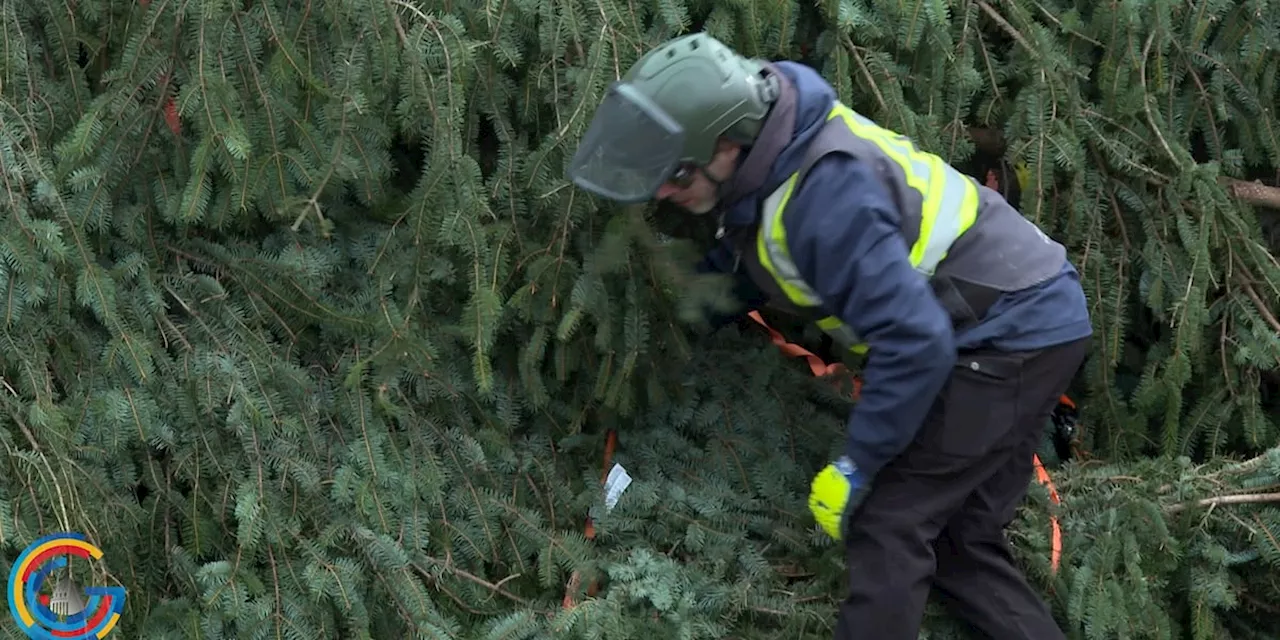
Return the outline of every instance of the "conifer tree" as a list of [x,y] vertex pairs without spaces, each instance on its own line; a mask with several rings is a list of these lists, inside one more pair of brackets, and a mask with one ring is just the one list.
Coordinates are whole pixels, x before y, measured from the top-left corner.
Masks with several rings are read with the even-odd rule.
[[[752,56],[803,59],[822,71],[848,104],[959,166],[996,153],[1023,175],[1021,209],[1068,246],[1085,279],[1099,340],[1077,390],[1087,447],[1100,462],[1071,462],[1054,471],[1063,502],[1054,507],[1037,486],[1011,537],[1066,627],[1081,638],[1274,637],[1280,545],[1276,436],[1280,271],[1261,210],[1280,162],[1277,73],[1280,19],[1267,3],[1100,4],[1045,1],[864,3],[494,3],[94,0],[0,3],[0,320],[0,400],[7,471],[0,476],[0,541],[8,568],[25,545],[50,531],[84,531],[106,554],[98,578],[129,589],[122,638],[828,638],[844,575],[840,551],[814,527],[803,504],[810,476],[840,447],[849,394],[785,358],[749,322],[711,334],[697,320],[704,306],[732,306],[724,281],[690,273],[705,235],[660,233],[673,222],[652,207],[609,208],[571,187],[563,170],[605,87],[651,46],[687,30],[704,29]],[[602,499],[600,458],[611,432],[631,483],[611,508]],[[1049,515],[1065,532],[1061,567],[1051,571]],[[957,638],[955,625],[934,608],[928,638]]]

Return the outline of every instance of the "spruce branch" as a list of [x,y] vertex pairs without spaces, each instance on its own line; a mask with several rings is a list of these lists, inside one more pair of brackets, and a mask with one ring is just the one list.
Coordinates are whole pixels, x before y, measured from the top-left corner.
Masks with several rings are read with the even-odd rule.
[[1246,293],[1258,312],[1276,332],[1280,336],[1280,321],[1275,317],[1252,285],[1241,272],[1237,272],[1236,281],[1245,289]]
[[[506,590],[502,585],[520,576],[517,574],[506,577],[495,584],[462,569],[450,562],[429,556],[424,556],[423,559],[441,568],[458,577],[483,587],[497,594],[523,605],[528,604],[526,600]],[[434,582],[435,578],[433,574],[419,563],[412,563],[415,569],[425,578]]]
[[1271,450],[1238,463],[1231,464],[1215,474],[1215,476],[1222,475],[1241,475],[1255,472],[1268,463],[1273,461],[1280,462],[1280,449],[1271,449]]
[[998,12],[986,2],[983,0],[976,0],[976,4],[994,21],[1030,55],[1034,59],[1039,59],[1039,54],[1030,44],[1024,36]]
[[1102,41],[1091,37],[1075,28],[1069,27],[1062,22],[1058,17],[1056,11],[1048,8],[1039,2],[1032,0],[1032,4],[1034,4],[1040,13],[1044,17],[1054,24],[1057,28],[1097,47],[1105,47]]
[[862,75],[870,90],[876,99],[878,105],[883,112],[888,113],[889,108],[883,95],[871,72],[861,54],[858,48],[847,34],[841,34],[840,41],[857,64]]
[[[1217,179],[1232,195],[1247,204],[1280,210],[1280,187],[1267,185],[1258,180],[1248,181],[1224,176]],[[986,127],[970,127],[968,131],[971,138],[981,151],[995,155],[1004,155],[1007,149],[1007,143],[1003,131]]]
[[1280,335],[1280,321],[1258,293],[1253,285],[1254,278],[1247,266],[1243,264],[1237,256],[1233,253],[1230,260],[1236,269],[1232,274],[1233,278],[1245,291],[1246,295],[1258,313],[1271,327],[1275,331],[1276,335]]
[[1174,166],[1181,169],[1182,164],[1179,158],[1173,151],[1156,121],[1151,108],[1151,96],[1148,87],[1146,66],[1152,45],[1158,32],[1153,30],[1148,36],[1143,48],[1139,64],[1139,76],[1141,83],[1143,108],[1149,125]]

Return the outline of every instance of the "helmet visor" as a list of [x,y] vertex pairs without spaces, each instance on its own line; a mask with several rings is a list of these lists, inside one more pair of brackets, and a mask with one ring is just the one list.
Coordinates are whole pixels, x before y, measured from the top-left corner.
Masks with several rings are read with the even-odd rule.
[[624,203],[637,203],[651,199],[662,183],[671,177],[678,165],[683,151],[684,129],[659,107],[627,83],[612,84],[594,116],[570,164],[569,176],[578,187],[605,198]]

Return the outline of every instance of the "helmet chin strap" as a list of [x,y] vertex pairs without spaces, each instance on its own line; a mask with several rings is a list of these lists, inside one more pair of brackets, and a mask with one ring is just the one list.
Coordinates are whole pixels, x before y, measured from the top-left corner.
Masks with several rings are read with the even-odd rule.
[[717,179],[704,170],[701,170],[702,174],[714,185],[716,201],[711,211],[717,215],[717,230],[714,237],[719,241],[725,234],[725,218],[727,213],[727,209],[724,205],[724,201],[730,190],[731,181]]
[[713,191],[715,195],[715,202],[712,208],[705,213],[716,213],[718,221],[718,229],[716,233],[717,240],[722,237],[724,233],[724,219],[726,211],[723,205],[724,197],[730,192],[731,179],[721,179],[714,176],[707,170],[705,166],[699,166],[697,169],[700,174],[713,185]]
[[713,185],[716,201],[712,211],[716,213],[718,218],[718,227],[715,238],[720,239],[725,235],[724,221],[727,211],[724,205],[725,198],[731,193],[736,171],[740,169],[750,151],[750,147],[741,145],[735,167],[735,175],[721,179],[714,176],[703,166],[698,167],[699,172]]
[[704,167],[699,167],[699,171],[714,187],[718,199],[724,196],[728,188],[730,182],[726,179],[720,179],[714,176]]

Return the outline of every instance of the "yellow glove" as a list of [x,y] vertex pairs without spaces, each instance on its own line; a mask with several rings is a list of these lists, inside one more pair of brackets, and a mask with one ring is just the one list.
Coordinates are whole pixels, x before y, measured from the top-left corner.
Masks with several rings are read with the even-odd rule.
[[[843,523],[847,513],[852,511],[863,494],[863,482],[853,462],[846,455],[822,469],[813,479],[809,499],[809,507],[816,521],[831,538],[838,541],[842,538]],[[855,504],[850,504],[850,497],[855,496]]]
[[1015,165],[1015,175],[1020,191],[1025,194],[1025,193],[1028,188],[1031,177],[1031,169],[1024,163],[1020,162]]

